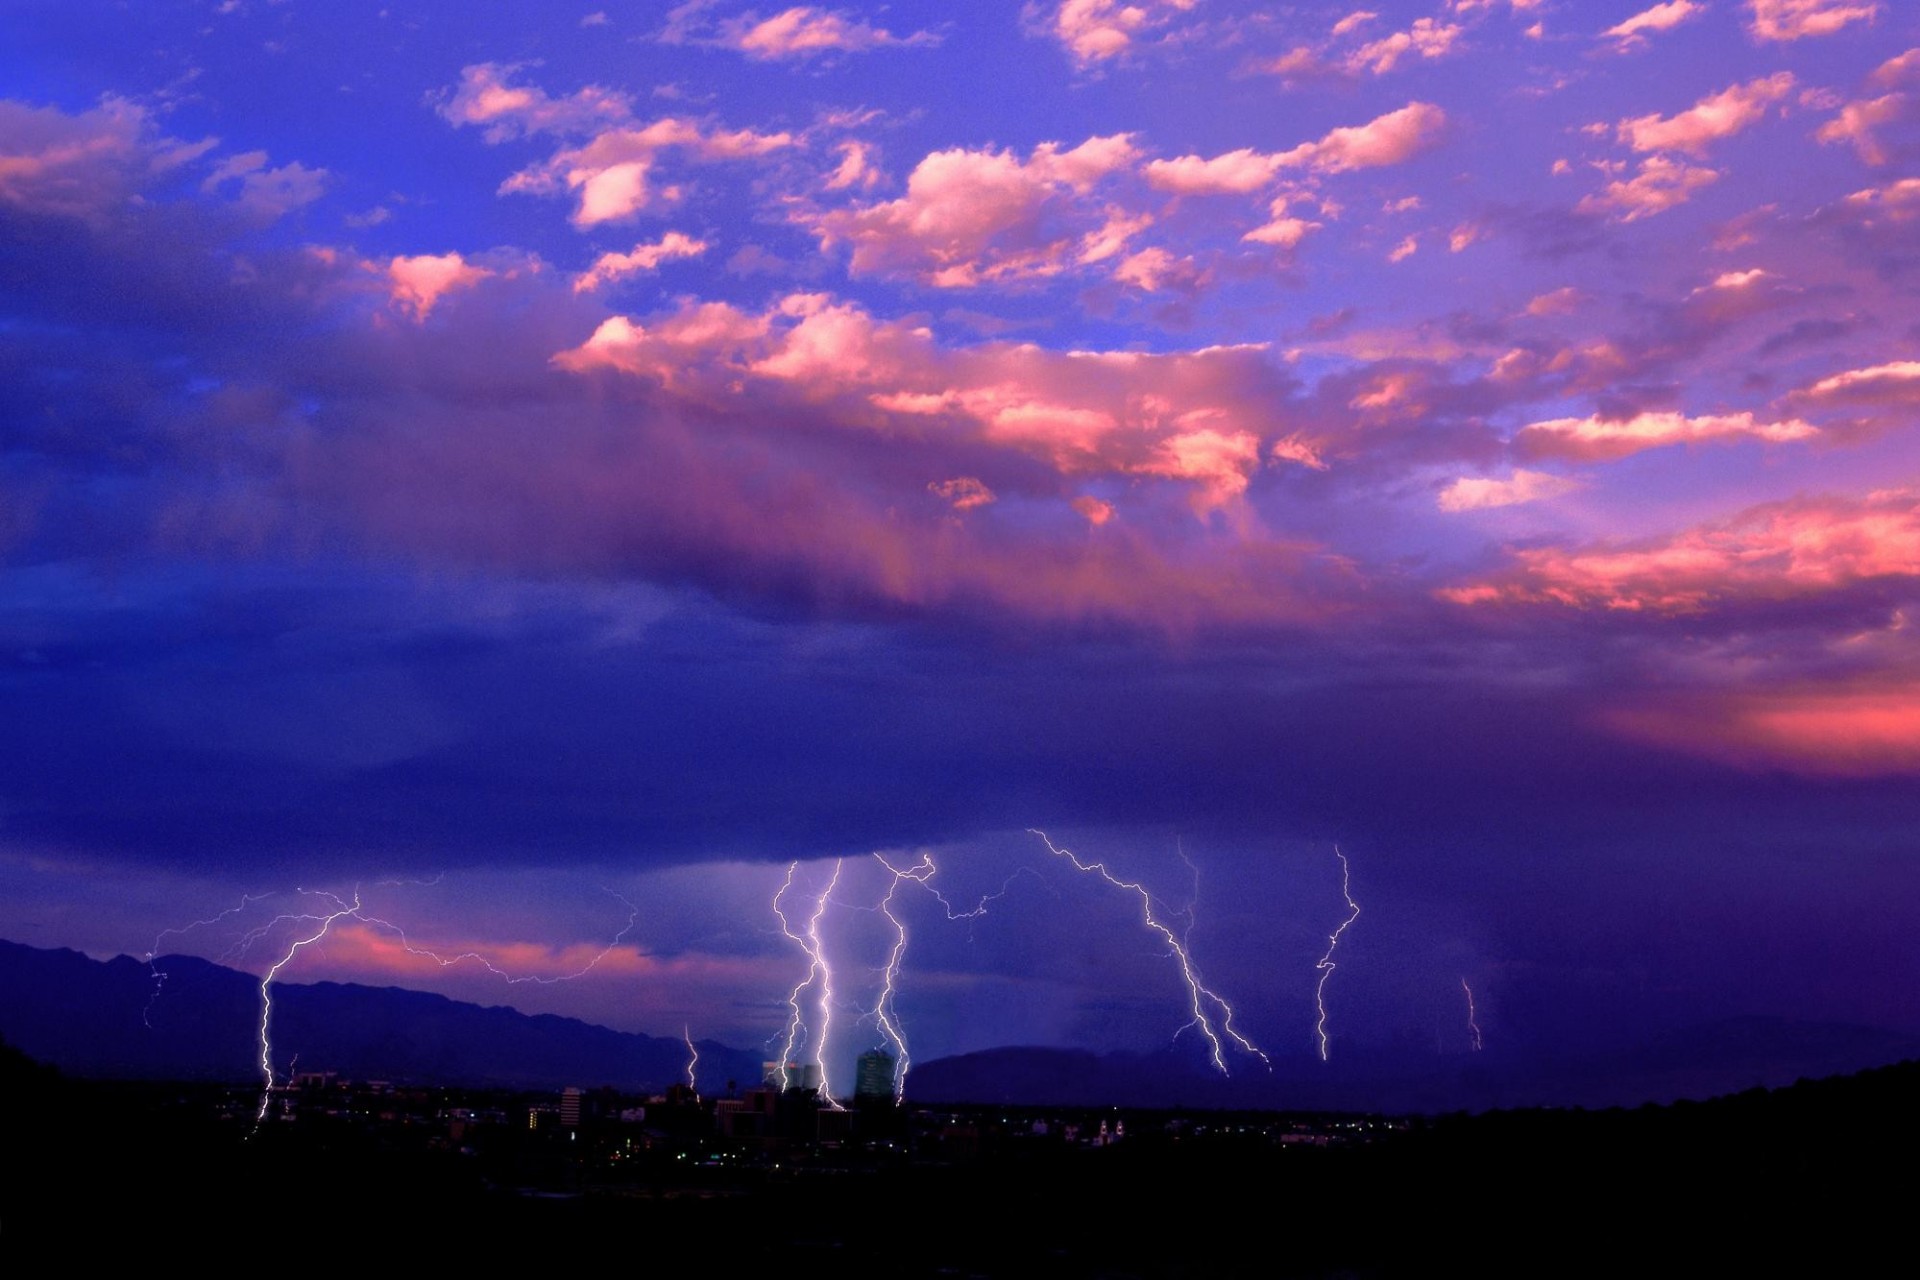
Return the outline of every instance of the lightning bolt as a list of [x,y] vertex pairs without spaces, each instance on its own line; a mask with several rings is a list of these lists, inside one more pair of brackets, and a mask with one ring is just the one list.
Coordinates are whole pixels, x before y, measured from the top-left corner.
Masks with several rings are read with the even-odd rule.
[[773,899],[773,909],[786,936],[800,947],[809,960],[808,971],[792,990],[788,1001],[791,1013],[781,1057],[780,1070],[783,1091],[791,1085],[788,1069],[803,1035],[810,1032],[801,1008],[801,994],[818,982],[820,993],[816,1006],[819,1012],[819,1030],[813,1054],[820,1071],[820,1096],[832,1109],[842,1109],[831,1093],[825,1057],[830,1035],[833,996],[831,968],[825,956],[819,925],[844,867],[844,859],[836,859],[832,875],[817,896],[804,933],[796,933],[781,903],[792,889],[798,862],[791,863],[786,880]]
[[[904,1082],[910,1067],[910,1055],[904,1032],[895,1016],[894,1007],[899,974],[908,943],[908,932],[905,924],[892,910],[894,898],[902,882],[910,880],[926,888],[935,870],[931,857],[923,853],[920,862],[911,868],[896,868],[880,854],[875,852],[872,857],[893,876],[878,908],[894,929],[895,937],[884,968],[882,987],[875,1006],[874,1017],[880,1031],[896,1049],[893,1083],[895,1102],[899,1103],[904,1097]],[[948,905],[949,918],[953,918],[951,904]]]
[[194,921],[186,925],[168,928],[157,934],[147,956],[147,962],[154,985],[142,1014],[143,1024],[151,1030],[150,1014],[169,975],[156,964],[162,940],[170,936],[182,936],[196,929],[213,926],[247,910],[251,905],[273,895],[269,894],[245,894],[240,903],[206,919]]
[[[256,1037],[263,1088],[255,1119],[254,1133],[264,1121],[276,1081],[272,1050],[273,983],[302,950],[324,938],[339,920],[350,918],[393,934],[407,954],[433,960],[443,968],[472,961],[509,984],[533,983],[547,985],[574,980],[588,973],[617,948],[637,922],[638,908],[629,900],[610,889],[605,890],[629,909],[627,921],[611,941],[584,965],[572,972],[559,975],[515,975],[502,969],[478,952],[466,951],[448,956],[414,944],[398,924],[367,912],[357,885],[349,898],[328,892],[295,887],[294,897],[318,900],[313,908],[282,913],[243,932],[220,957],[220,964],[243,959],[263,940],[293,925],[297,934],[262,975],[259,983],[261,1012]],[[161,931],[147,957],[156,984],[142,1016],[147,1019],[168,975],[156,965],[159,948],[164,938],[221,923],[274,894],[245,894],[241,903],[212,917]],[[436,884],[432,881],[386,881],[381,884]]]
[[697,1048],[690,1035],[690,1025],[683,1025],[683,1038],[689,1053],[689,1059],[686,1069],[687,1082],[689,1090],[693,1092],[696,1102],[700,1101],[696,1081],[696,1069],[699,1057]]
[[914,865],[905,867],[896,866],[878,852],[871,855],[891,876],[886,893],[874,908],[890,923],[895,936],[882,971],[881,989],[872,1015],[881,1034],[895,1048],[894,1093],[896,1104],[904,1099],[904,1083],[911,1066],[910,1052],[897,1011],[898,983],[908,943],[907,925],[893,910],[895,897],[902,883],[911,882],[922,888],[940,904],[948,921],[974,921],[987,914],[990,905],[1008,893],[1014,881],[1024,874],[1038,877],[1038,873],[1025,865],[1012,872],[996,891],[982,896],[971,909],[962,911],[931,882],[938,869],[929,854],[922,852]]
[[[283,916],[262,929],[252,932],[249,937],[263,936],[265,929],[282,922],[317,924],[310,934],[291,943],[280,958],[266,970],[260,981],[261,1015],[258,1030],[259,1060],[263,1084],[252,1133],[257,1134],[266,1117],[275,1083],[271,1047],[272,985],[280,972],[301,950],[325,936],[335,922],[358,911],[361,905],[356,888],[351,905],[332,894],[320,893],[316,895],[331,903],[334,909],[323,915],[306,914]],[[296,888],[296,894],[305,895],[306,891]]]
[[1329,945],[1315,967],[1320,974],[1315,993],[1317,1013],[1316,1032],[1320,1059],[1325,1063],[1329,1055],[1329,1037],[1326,1029],[1327,1013],[1325,990],[1328,982],[1337,967],[1332,958],[1342,935],[1360,915],[1360,907],[1352,898],[1350,892],[1350,869],[1347,857],[1335,845],[1335,851],[1342,870],[1342,894],[1350,913],[1329,936]]
[[1482,1033],[1476,1018],[1474,995],[1466,979],[1463,975],[1459,981],[1465,996],[1467,1011],[1467,1019],[1471,1051],[1480,1052],[1484,1048]]
[[1155,913],[1155,899],[1141,883],[1119,878],[1100,861],[1084,861],[1067,849],[1056,847],[1043,830],[1027,829],[1041,839],[1051,853],[1068,861],[1078,872],[1095,874],[1114,887],[1132,893],[1140,900],[1144,924],[1163,939],[1178,965],[1189,996],[1190,1021],[1175,1032],[1176,1037],[1190,1027],[1197,1027],[1209,1045],[1211,1062],[1224,1075],[1230,1074],[1224,1055],[1223,1036],[1242,1050],[1257,1057],[1270,1068],[1271,1064],[1266,1054],[1233,1027],[1233,1008],[1225,999],[1202,982],[1186,943]]

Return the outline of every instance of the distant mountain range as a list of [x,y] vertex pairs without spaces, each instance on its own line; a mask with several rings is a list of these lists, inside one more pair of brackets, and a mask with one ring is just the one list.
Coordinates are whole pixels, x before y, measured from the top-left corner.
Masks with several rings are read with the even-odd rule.
[[[1848,1072],[1920,1056],[1920,1038],[1858,1026],[1748,1017],[1707,1024],[1605,1055],[1547,1060],[1496,1054],[1355,1056],[1332,1066],[1312,1058],[1276,1060],[1271,1071],[1245,1060],[1224,1078],[1188,1047],[1140,1055],[1033,1047],[996,1049],[919,1063],[908,1081],[912,1100],[938,1102],[1437,1112],[1543,1105],[1611,1106],[1707,1097]],[[276,1066],[335,1071],[351,1078],[474,1086],[555,1089],[569,1085],[653,1091],[683,1079],[688,1055],[682,1039],[626,1033],[568,1018],[470,1004],[411,990],[327,983],[274,985]],[[33,1057],[83,1077],[246,1081],[258,1077],[258,979],[193,957],[165,956],[154,966],[124,956],[102,963],[72,950],[44,950],[0,940],[0,1037]],[[703,1094],[758,1082],[761,1054],[701,1040],[697,1082]]]
[[[336,1071],[350,1078],[476,1086],[555,1089],[570,1085],[653,1091],[684,1079],[688,1054],[684,1040],[617,1032],[575,1019],[472,1004],[410,990],[326,982],[274,984],[273,1032],[277,1069],[296,1056],[301,1069]],[[101,963],[72,950],[40,950],[0,940],[0,1036],[30,1056],[82,1077],[245,1081],[258,1078],[259,981],[251,975],[188,956],[162,956],[154,966],[123,956]],[[723,1091],[731,1079],[747,1087],[760,1079],[760,1055],[698,1040],[697,1086],[704,1092]]]

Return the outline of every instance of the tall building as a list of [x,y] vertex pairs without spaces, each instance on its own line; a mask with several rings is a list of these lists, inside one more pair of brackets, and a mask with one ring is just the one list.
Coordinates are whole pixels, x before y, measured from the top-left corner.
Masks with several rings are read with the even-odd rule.
[[860,1055],[857,1060],[855,1100],[892,1100],[894,1096],[894,1078],[896,1058],[883,1049],[875,1048]]

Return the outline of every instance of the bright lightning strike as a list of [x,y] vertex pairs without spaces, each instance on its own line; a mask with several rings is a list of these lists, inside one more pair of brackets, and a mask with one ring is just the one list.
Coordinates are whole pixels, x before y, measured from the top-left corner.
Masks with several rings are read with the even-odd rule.
[[[297,926],[298,934],[263,974],[260,981],[261,1014],[256,1035],[263,1088],[255,1119],[255,1133],[264,1121],[276,1082],[271,1035],[274,981],[299,952],[324,938],[338,921],[350,918],[394,935],[408,955],[432,960],[444,969],[471,960],[509,984],[531,983],[548,985],[575,980],[587,974],[616,949],[637,922],[639,910],[631,901],[610,889],[606,891],[628,908],[628,919],[613,939],[582,967],[562,975],[515,975],[503,970],[479,953],[470,950],[447,956],[414,944],[399,924],[367,913],[357,885],[350,900],[328,892],[295,888],[295,897],[319,899],[319,905],[311,910],[285,912],[244,932],[221,958],[222,963],[244,957],[255,945],[284,926]],[[246,895],[240,904],[205,920],[165,930],[158,934],[147,959],[156,984],[143,1017],[150,1014],[168,974],[156,966],[160,944],[165,938],[220,923],[272,895]]]
[[1484,1048],[1482,1033],[1477,1021],[1473,991],[1463,975],[1459,981],[1465,996],[1470,1047],[1473,1052],[1480,1052]]
[[801,1008],[801,994],[818,982],[820,993],[816,1006],[819,1013],[818,1037],[813,1040],[813,1055],[820,1074],[819,1096],[833,1109],[841,1109],[831,1092],[827,1071],[826,1056],[830,1035],[833,994],[831,968],[826,958],[819,927],[844,865],[844,859],[836,859],[832,876],[817,896],[804,933],[796,933],[781,903],[792,888],[798,863],[790,864],[786,881],[775,895],[772,906],[786,936],[797,944],[810,960],[808,971],[791,991],[788,1002],[791,1012],[780,1062],[781,1088],[790,1087],[789,1067],[802,1037],[811,1032]]
[[1050,852],[1068,862],[1079,872],[1095,874],[1114,887],[1133,893],[1140,900],[1143,920],[1149,929],[1160,935],[1176,960],[1189,995],[1190,1021],[1179,1030],[1197,1027],[1208,1042],[1212,1063],[1223,1075],[1230,1074],[1224,1055],[1222,1036],[1271,1067],[1266,1054],[1232,1027],[1233,1009],[1225,999],[1202,982],[1186,944],[1155,912],[1155,899],[1140,882],[1120,879],[1100,861],[1083,861],[1069,850],[1055,846],[1045,832],[1030,828],[1029,833],[1039,836]]
[[1326,1028],[1328,1017],[1324,989],[1337,966],[1332,958],[1342,935],[1354,922],[1360,913],[1360,907],[1350,894],[1350,869],[1348,860],[1336,845],[1334,852],[1340,862],[1342,873],[1342,894],[1350,913],[1330,935],[1328,948],[1315,966],[1320,975],[1315,994],[1317,1013],[1316,1032],[1320,1059],[1325,1063],[1329,1055],[1329,1038]]
[[683,1038],[689,1053],[689,1058],[686,1069],[687,1084],[697,1103],[699,1100],[696,1081],[696,1070],[699,1058],[698,1050],[690,1035],[690,1025],[683,1025]]
[[361,904],[356,889],[351,906],[331,894],[318,894],[333,904],[334,910],[324,915],[281,916],[280,921],[317,922],[317,927],[308,936],[295,940],[275,963],[265,971],[260,981],[261,1011],[258,1036],[263,1087],[255,1119],[254,1132],[257,1133],[267,1114],[275,1082],[271,1047],[272,983],[282,969],[305,947],[324,937],[336,920],[359,911]]
[[893,1087],[896,1104],[903,1100],[905,1079],[910,1066],[910,1055],[904,1032],[896,1017],[894,1008],[898,978],[908,942],[908,932],[905,924],[893,911],[893,899],[903,880],[912,880],[924,887],[936,870],[930,856],[923,854],[919,863],[905,870],[894,866],[876,852],[872,857],[893,876],[879,906],[880,912],[894,928],[895,936],[883,972],[882,987],[875,1006],[874,1015],[877,1027],[896,1050],[893,1078]]
[[990,904],[1005,896],[1021,874],[1037,875],[1030,867],[1019,867],[995,892],[982,896],[972,909],[963,911],[930,882],[938,870],[930,855],[923,852],[916,864],[899,868],[877,852],[871,856],[892,876],[886,893],[876,907],[894,929],[894,940],[882,972],[882,984],[873,1015],[881,1034],[895,1049],[894,1092],[896,1104],[904,1099],[904,1084],[911,1065],[909,1049],[897,1011],[897,987],[908,942],[907,924],[893,911],[894,898],[903,882],[910,881],[923,889],[941,904],[948,921],[975,920],[987,914]]

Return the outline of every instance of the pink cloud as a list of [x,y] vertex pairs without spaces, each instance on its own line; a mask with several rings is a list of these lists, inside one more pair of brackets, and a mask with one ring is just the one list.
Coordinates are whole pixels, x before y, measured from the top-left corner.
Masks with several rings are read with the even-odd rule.
[[1040,144],[1024,162],[1010,152],[955,149],[929,154],[913,169],[903,198],[862,207],[809,214],[804,219],[826,249],[840,242],[851,245],[849,268],[854,275],[909,276],[938,287],[963,288],[990,282],[1054,275],[1078,263],[1109,257],[1120,247],[1097,232],[1128,225],[1088,198],[1103,178],[1130,170],[1139,156],[1128,134],[1092,138],[1068,151],[1053,143]]
[[1284,163],[1279,156],[1243,148],[1208,159],[1190,155],[1168,160],[1154,160],[1146,164],[1143,173],[1150,186],[1182,195],[1248,194],[1259,190],[1270,183]]
[[608,127],[581,146],[561,150],[548,161],[516,173],[502,185],[501,192],[552,194],[567,190],[579,196],[573,220],[580,228],[624,220],[652,206],[659,196],[649,178],[659,155],[669,150],[698,162],[715,162],[750,159],[797,144],[792,134],[709,128],[689,119],[666,117],[643,126]]
[[14,101],[0,100],[0,202],[34,213],[96,220],[126,200],[152,176],[195,159],[216,145],[215,139],[189,145],[157,134],[145,109],[120,99],[108,99],[100,106],[72,116],[52,108],[36,108]]
[[890,46],[938,44],[940,37],[928,32],[917,32],[903,38],[842,13],[809,6],[796,6],[764,19],[753,13],[722,24],[720,43],[757,60],[802,59],[833,52],[863,52]]
[[1583,198],[1576,207],[1579,212],[1612,214],[1623,221],[1633,221],[1659,213],[1686,202],[1694,192],[1718,179],[1718,171],[1700,166],[1693,166],[1657,153],[1642,159],[1638,174],[1629,179],[1617,179],[1607,184],[1602,192]]
[[1842,403],[1891,406],[1920,404],[1920,361],[1895,361],[1827,376],[1796,392],[1794,399],[1823,403]]
[[950,504],[954,510],[964,512],[991,504],[996,500],[995,494],[976,477],[964,476],[928,483],[928,491]]
[[541,88],[508,83],[517,66],[483,62],[463,67],[459,84],[443,95],[437,111],[457,126],[479,126],[490,143],[541,132],[584,134],[631,118],[631,101],[623,94],[590,85],[563,99],[552,98]]
[[1580,488],[1578,481],[1538,471],[1515,469],[1507,479],[1464,477],[1453,480],[1438,494],[1437,503],[1441,511],[1456,512],[1513,506],[1548,499]]
[[1572,608],[1683,614],[1743,601],[1781,600],[1837,589],[1874,579],[1920,577],[1920,497],[1898,489],[1857,498],[1799,499],[1756,507],[1723,524],[1699,526],[1665,538],[1621,546],[1595,546],[1579,549],[1527,548],[1514,552],[1515,570],[1510,576],[1443,590],[1441,597],[1463,605],[1539,603]]
[[1529,316],[1540,316],[1572,314],[1589,299],[1579,288],[1567,286],[1531,298],[1525,310]]
[[1920,105],[1907,93],[1891,93],[1877,98],[1846,103],[1835,118],[1822,126],[1814,135],[1823,144],[1849,142],[1864,163],[1875,166],[1886,165],[1893,157],[1875,131],[1920,117]]
[[825,184],[828,190],[840,190],[852,188],[869,189],[880,180],[882,174],[873,166],[872,149],[868,144],[857,141],[847,141],[840,145],[841,161]]
[[1172,289],[1191,292],[1204,286],[1209,274],[1191,257],[1177,256],[1162,247],[1151,246],[1125,256],[1113,270],[1113,279],[1149,293]]
[[1920,682],[1896,673],[1824,684],[1801,683],[1794,687],[1686,696],[1663,703],[1645,703],[1604,713],[1603,722],[1616,731],[1673,749],[1750,768],[1784,769],[1820,775],[1869,776],[1920,772]]
[[1920,218],[1920,178],[1905,178],[1879,188],[1868,188],[1851,193],[1833,207],[1832,211],[1863,227],[1872,227],[1887,223],[1902,224]]
[[1061,43],[1073,60],[1082,67],[1123,56],[1134,48],[1138,39],[1167,26],[1178,14],[1191,10],[1198,0],[1064,0],[1053,11],[1043,30]]
[[1110,504],[1091,496],[1082,496],[1074,499],[1071,504],[1072,509],[1084,517],[1091,526],[1098,527],[1107,523],[1114,517],[1114,509]]
[[471,288],[496,273],[492,270],[470,264],[457,251],[441,255],[422,255],[392,258],[387,267],[391,299],[396,306],[409,310],[416,321],[424,321],[442,297],[452,291]]
[[1739,132],[1762,119],[1768,106],[1790,93],[1795,81],[1790,72],[1782,72],[1733,86],[1700,100],[1692,107],[1669,118],[1653,114],[1621,121],[1617,127],[1618,137],[1636,151],[1680,151],[1702,159],[1709,144]]
[[654,271],[664,262],[671,259],[698,256],[706,251],[708,244],[677,231],[669,231],[657,242],[636,244],[631,251],[624,253],[607,253],[600,255],[586,271],[575,278],[573,288],[576,293],[591,291],[620,278],[637,273]]
[[1630,48],[1646,44],[1646,33],[1669,30],[1705,11],[1706,6],[1690,0],[1667,0],[1635,14],[1603,32],[1603,37],[1614,40],[1621,48]]
[[1272,245],[1291,250],[1310,232],[1321,228],[1322,224],[1289,215],[1290,199],[1285,195],[1272,200],[1269,211],[1270,221],[1246,233],[1242,240]]
[[[1442,23],[1430,18],[1416,19],[1409,30],[1393,33],[1367,43],[1350,53],[1341,63],[1345,69],[1355,74],[1364,71],[1378,76],[1390,72],[1408,55],[1427,60],[1440,58],[1450,52],[1462,33],[1461,26]],[[1335,34],[1341,34],[1336,24]]]
[[1544,420],[1522,427],[1513,440],[1521,456],[1583,462],[1610,461],[1648,450],[1682,444],[1752,440],[1774,443],[1808,440],[1819,434],[1817,428],[1799,419],[1757,423],[1750,412],[1690,417],[1674,412],[1643,412],[1624,418],[1587,417]]
[[1790,41],[1810,36],[1828,35],[1855,21],[1872,21],[1882,7],[1877,3],[1859,3],[1848,0],[1746,0],[1751,14],[1750,30],[1759,39],[1773,41]]
[[1414,102],[1362,125],[1336,128],[1317,141],[1300,145],[1279,157],[1281,164],[1304,166],[1318,172],[1338,172],[1404,163],[1436,144],[1446,123],[1445,111],[1430,103]]
[[1183,484],[1193,506],[1204,513],[1243,495],[1274,432],[1275,375],[1258,348],[1210,348],[1188,353],[1053,352],[1027,344],[989,343],[971,347],[943,347],[924,326],[877,320],[857,305],[816,294],[793,294],[758,315],[721,303],[692,303],[643,325],[619,316],[604,322],[588,341],[555,357],[556,366],[580,374],[602,369],[645,378],[692,402],[714,407],[776,404],[785,396],[826,408],[831,420],[854,431],[935,436],[1044,463],[1060,476],[1111,475],[1161,478]]
[[1868,82],[1876,87],[1891,88],[1906,84],[1920,83],[1920,48],[1914,48],[1887,60],[1868,76]]

